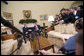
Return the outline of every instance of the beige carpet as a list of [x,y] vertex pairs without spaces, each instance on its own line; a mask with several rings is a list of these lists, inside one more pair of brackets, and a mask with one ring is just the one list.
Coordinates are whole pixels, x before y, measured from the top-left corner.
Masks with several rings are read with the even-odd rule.
[[49,41],[54,44],[55,52],[55,53],[59,54],[62,53],[58,51],[61,47],[63,44],[63,43],[62,39],[54,37],[50,35],[49,34],[48,39]]
[[[9,54],[17,48],[17,40],[10,39],[8,40],[2,41],[1,48],[1,55],[11,55]],[[13,54],[16,55],[33,55],[33,52],[31,48],[30,43],[28,40],[26,44],[23,42],[21,47],[20,50],[17,51]]]
[[[1,45],[1,55],[8,55],[17,48],[17,40],[9,39],[10,40],[0,41],[2,42]],[[23,43],[20,50],[18,50],[12,55],[34,55],[33,50],[31,47],[31,45],[29,41],[27,41],[26,45],[23,41]],[[50,43],[54,44],[55,53],[60,53],[58,51],[60,47],[61,47],[63,43],[62,44],[62,40],[57,38],[58,39],[51,37],[53,36],[49,36],[48,39]],[[50,50],[46,50],[48,51],[52,53],[53,53],[53,50],[52,49],[48,49]],[[43,41],[43,43],[44,43],[44,42]]]

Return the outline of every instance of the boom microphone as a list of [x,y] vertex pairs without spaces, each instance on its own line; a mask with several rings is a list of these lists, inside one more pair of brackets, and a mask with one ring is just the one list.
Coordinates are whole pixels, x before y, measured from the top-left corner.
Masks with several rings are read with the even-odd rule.
[[24,34],[18,29],[9,22],[4,19],[5,18],[1,17],[1,22],[4,26],[8,27],[21,34],[22,35],[23,35],[25,43],[26,43],[25,37],[28,37]]
[[6,1],[1,1],[4,3],[8,5],[8,2]]

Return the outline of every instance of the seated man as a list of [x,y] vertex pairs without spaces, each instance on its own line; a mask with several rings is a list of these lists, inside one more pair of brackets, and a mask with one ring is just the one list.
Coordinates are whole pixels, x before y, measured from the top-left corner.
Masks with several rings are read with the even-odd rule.
[[27,37],[30,37],[28,32],[28,28],[26,23],[25,25],[24,23],[23,32]]
[[65,43],[60,50],[61,50],[63,54],[75,54],[76,46],[75,40],[79,35],[79,34],[83,32],[83,18],[80,19],[75,22],[75,28],[78,33],[75,35],[69,38]]
[[[77,36],[76,40],[75,38],[76,46],[76,51],[75,49],[76,54],[74,55],[83,55],[83,33],[80,33],[79,36]],[[39,50],[40,53],[38,54],[42,53],[44,55],[63,55],[65,54],[60,54],[50,53],[44,50]]]

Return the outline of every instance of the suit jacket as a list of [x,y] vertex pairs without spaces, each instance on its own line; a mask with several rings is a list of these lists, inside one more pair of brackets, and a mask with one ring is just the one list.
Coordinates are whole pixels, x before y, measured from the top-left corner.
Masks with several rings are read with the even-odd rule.
[[78,15],[78,19],[79,18],[83,17],[83,10],[78,10],[76,14],[77,17]]
[[28,31],[28,27],[24,28],[26,27],[23,27],[23,33],[29,32]]
[[70,13],[69,16],[69,22],[74,23],[76,19],[75,20],[75,15],[72,13]]
[[[41,29],[40,25],[37,25],[38,29],[41,30]],[[36,26],[34,26],[33,30],[36,31]]]
[[75,21],[75,15],[72,13],[68,13],[70,14],[66,14],[61,18],[63,19],[65,23],[70,23],[68,22],[74,23]]
[[65,23],[68,23],[69,21],[69,14],[65,14],[64,16],[63,14],[62,21],[63,19]]

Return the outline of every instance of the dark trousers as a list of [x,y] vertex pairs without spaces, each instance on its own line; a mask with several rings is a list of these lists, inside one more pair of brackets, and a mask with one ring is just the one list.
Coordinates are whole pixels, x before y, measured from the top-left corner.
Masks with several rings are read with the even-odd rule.
[[[59,50],[60,52],[61,50],[63,54],[70,55],[75,55],[75,50],[73,53],[69,53],[69,51],[68,51],[62,46]],[[72,51],[71,49],[70,51]]]
[[39,30],[34,32],[35,34],[35,36],[37,36],[41,35],[41,32]]
[[27,35],[25,32],[25,34],[27,37],[28,39],[30,36],[29,32]]

